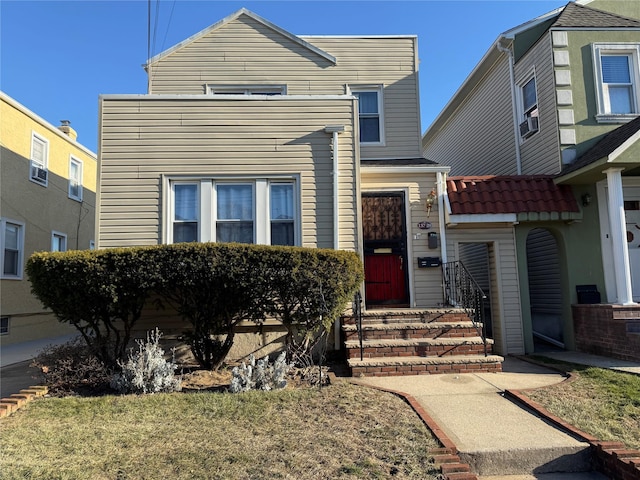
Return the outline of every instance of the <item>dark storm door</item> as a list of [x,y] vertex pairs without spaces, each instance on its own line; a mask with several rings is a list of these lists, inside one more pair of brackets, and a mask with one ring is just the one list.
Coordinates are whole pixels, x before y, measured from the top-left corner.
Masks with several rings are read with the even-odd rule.
[[383,193],[364,193],[362,197],[365,278],[365,298],[367,307],[378,306],[409,306],[408,282],[407,244],[405,218],[405,201],[403,192],[385,192]]

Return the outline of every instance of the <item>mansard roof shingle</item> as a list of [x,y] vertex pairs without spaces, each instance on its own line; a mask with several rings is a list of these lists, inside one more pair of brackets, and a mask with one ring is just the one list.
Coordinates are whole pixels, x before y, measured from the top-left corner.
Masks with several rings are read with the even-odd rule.
[[640,130],[640,115],[637,118],[611,131],[602,137],[599,141],[586,151],[571,164],[564,168],[558,176],[562,176],[585,167],[598,160],[608,156]]

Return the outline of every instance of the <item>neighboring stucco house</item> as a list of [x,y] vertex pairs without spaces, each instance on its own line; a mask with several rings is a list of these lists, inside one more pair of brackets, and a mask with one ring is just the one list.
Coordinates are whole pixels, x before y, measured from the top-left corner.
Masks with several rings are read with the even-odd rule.
[[449,258],[463,259],[503,280],[508,269],[510,290],[491,288],[492,305],[499,315],[509,312],[513,329],[502,332],[508,353],[530,353],[545,344],[638,360],[640,355],[640,247],[640,11],[640,2],[585,0],[567,5],[501,34],[422,137],[423,156],[451,167],[448,188],[447,237]]
[[96,155],[77,141],[77,134],[66,120],[57,128],[4,93],[0,92],[0,218],[1,277],[0,284],[0,343],[6,345],[69,334],[75,330],[58,322],[31,293],[31,286],[24,273],[25,260],[35,251],[60,251],[92,248],[95,230]]

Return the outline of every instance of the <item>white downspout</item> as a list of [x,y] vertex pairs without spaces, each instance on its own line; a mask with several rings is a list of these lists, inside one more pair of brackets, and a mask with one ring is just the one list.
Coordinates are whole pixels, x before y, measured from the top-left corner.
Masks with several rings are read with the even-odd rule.
[[516,92],[513,55],[512,49],[504,47],[500,44],[500,39],[496,43],[497,50],[507,54],[508,58],[511,94],[512,116],[514,135],[514,139],[517,175],[522,175],[521,156],[518,116],[516,98]]
[[438,209],[440,240],[441,260],[443,264],[447,262],[447,258],[445,214],[445,201],[444,197],[446,194],[446,190],[445,177],[443,172],[436,172],[437,183]]
[[[332,143],[333,151],[332,155],[333,163],[333,169],[332,173],[333,179],[333,249],[339,250],[339,142],[338,137],[340,133],[344,132],[344,125],[329,125],[324,128],[326,133],[332,133]],[[334,323],[334,350],[340,350],[340,321],[338,317]]]

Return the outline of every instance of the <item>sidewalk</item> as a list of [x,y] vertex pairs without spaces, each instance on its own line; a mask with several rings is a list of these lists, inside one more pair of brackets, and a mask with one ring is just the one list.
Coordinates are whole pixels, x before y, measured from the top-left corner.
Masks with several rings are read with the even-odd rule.
[[[565,433],[536,415],[503,397],[503,391],[543,387],[564,381],[563,375],[549,369],[514,358],[505,358],[502,373],[457,374],[447,375],[357,378],[353,380],[357,383],[405,393],[411,395],[455,445],[463,462],[470,464],[473,471],[480,475],[537,475],[552,472],[587,472],[591,469],[590,462],[589,444]],[[581,361],[603,364],[603,359],[581,354]],[[640,369],[640,364],[630,364],[623,367]]]

